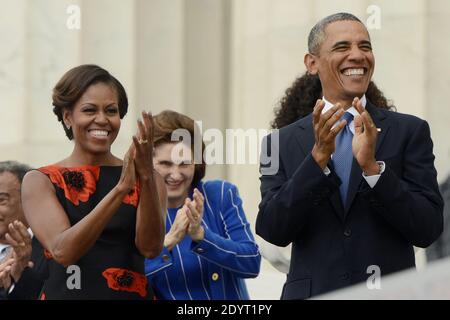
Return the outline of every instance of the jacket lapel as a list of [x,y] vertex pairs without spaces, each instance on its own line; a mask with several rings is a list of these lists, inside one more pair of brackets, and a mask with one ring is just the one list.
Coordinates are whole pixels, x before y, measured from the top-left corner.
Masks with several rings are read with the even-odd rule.
[[[377,155],[380,148],[387,133],[389,129],[389,124],[386,120],[386,116],[381,112],[373,105],[368,101],[366,107],[367,110],[371,116],[377,128],[381,130],[378,134],[375,155]],[[353,201],[361,185],[363,179],[362,175],[362,171],[357,162],[356,159],[353,159],[352,167],[349,185],[349,189],[347,199],[347,204],[345,208],[345,216],[347,215]]]
[[295,130],[295,137],[305,155],[308,155],[311,151],[314,145],[315,139],[313,130],[312,125],[312,116],[310,115],[305,118],[304,117],[304,121],[299,122],[298,126],[301,130]]
[[[298,125],[300,129],[295,131],[295,137],[297,141],[305,155],[308,155],[311,151],[314,145],[315,141],[314,133],[312,123],[312,117],[310,114],[305,121],[301,121]],[[338,218],[342,221],[344,216],[344,210],[342,202],[340,197],[339,188],[330,197],[330,201]],[[332,164],[331,160],[327,166],[333,171]]]

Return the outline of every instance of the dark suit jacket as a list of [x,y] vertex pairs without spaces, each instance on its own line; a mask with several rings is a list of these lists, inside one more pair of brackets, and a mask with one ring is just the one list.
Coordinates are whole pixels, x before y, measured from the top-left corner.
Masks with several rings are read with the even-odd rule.
[[[354,159],[350,180],[347,205],[344,209],[339,193],[340,179],[334,172],[330,162],[331,174],[327,177],[311,156],[314,139],[311,114],[279,131],[279,143],[271,148],[270,143],[273,133],[263,143],[263,151],[268,148],[268,153],[274,155],[279,151],[279,170],[275,175],[261,175],[261,191],[262,197],[256,223],[256,233],[269,242],[279,246],[285,246],[292,242],[291,266],[283,290],[282,299],[303,299],[366,280],[373,273],[367,274],[367,268],[372,265],[378,265],[383,275],[415,266],[413,245],[426,248],[441,234],[443,226],[443,201],[438,189],[429,126],[426,122],[416,117],[376,108],[368,102],[367,108],[380,132],[377,139],[376,159],[385,162],[387,167],[372,190],[362,176],[362,172]],[[262,163],[261,169],[268,167]]]

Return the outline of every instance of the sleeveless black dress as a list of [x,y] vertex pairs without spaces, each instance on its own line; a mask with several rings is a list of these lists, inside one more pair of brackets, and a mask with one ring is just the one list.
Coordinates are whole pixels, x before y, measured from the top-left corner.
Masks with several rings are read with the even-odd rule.
[[[123,200],[118,210],[112,217],[98,239],[88,252],[77,262],[72,266],[64,267],[53,260],[50,253],[45,250],[49,272],[49,277],[45,282],[39,299],[153,299],[153,293],[144,274],[144,258],[139,252],[135,245],[136,212],[139,199],[139,186],[137,185]],[[122,166],[84,166],[67,168],[53,165],[37,169],[48,176],[55,188],[57,197],[68,217],[73,226],[93,210],[96,206],[118,183],[122,171]]]

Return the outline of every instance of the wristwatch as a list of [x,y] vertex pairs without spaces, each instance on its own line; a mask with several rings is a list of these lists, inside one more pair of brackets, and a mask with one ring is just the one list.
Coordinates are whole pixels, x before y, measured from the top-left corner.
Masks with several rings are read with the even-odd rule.
[[[378,163],[379,169],[379,170],[377,174],[375,175],[381,175],[385,170],[385,162],[383,161],[376,161],[377,165]],[[364,176],[369,176],[364,172],[363,172]]]

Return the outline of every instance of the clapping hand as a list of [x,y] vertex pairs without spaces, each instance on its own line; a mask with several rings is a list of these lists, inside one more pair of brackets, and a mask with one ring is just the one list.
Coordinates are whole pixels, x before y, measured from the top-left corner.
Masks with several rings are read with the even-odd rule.
[[363,171],[368,175],[374,175],[379,173],[379,167],[375,159],[375,150],[378,132],[376,127],[370,115],[363,106],[359,98],[355,98],[352,103],[352,104],[360,114],[354,118],[355,130],[355,134],[352,143],[352,148],[354,157]]
[[3,288],[8,289],[11,285],[12,281],[11,280],[11,268],[15,260],[11,258],[6,260],[0,264],[0,288]]
[[187,208],[188,207],[184,206],[178,210],[174,221],[168,233],[166,234],[164,242],[164,246],[171,250],[176,245],[183,240],[187,232],[188,224],[189,226],[189,221],[186,214]]
[[124,160],[121,177],[118,184],[121,190],[125,190],[127,193],[133,189],[137,179],[136,174],[137,172],[139,178],[151,178],[153,171],[153,119],[151,114],[146,112],[142,112],[143,122],[140,118],[137,122],[138,124],[138,133],[132,137],[133,141],[126,154]]
[[188,234],[191,236],[192,240],[197,241],[197,242],[203,240],[204,236],[204,230],[201,224],[203,218],[204,208],[204,197],[198,189],[194,189],[193,200],[187,199],[186,198],[185,205],[187,208],[186,214],[189,220]]
[[164,246],[171,250],[176,245],[182,241],[187,233],[195,241],[201,241],[204,237],[204,230],[201,224],[203,218],[204,206],[204,198],[198,189],[194,189],[193,200],[186,198],[184,205],[178,211],[175,219],[169,231],[165,237]]
[[323,100],[317,100],[313,113],[313,124],[315,139],[315,143],[312,152],[311,151],[312,156],[318,165],[323,169],[325,168],[335,150],[336,145],[335,140],[338,133],[344,128],[347,123],[345,120],[338,123],[344,114],[344,110],[339,103],[326,112],[322,113],[323,108],[326,106]]
[[138,125],[138,132],[133,138],[133,142],[135,149],[135,157],[134,159],[137,173],[140,178],[151,178],[153,174],[153,150],[154,128],[153,118],[151,114],[152,113],[142,112],[142,120],[140,119],[137,121]]
[[10,258],[7,262],[4,271],[10,275],[9,279],[5,279],[7,285],[9,280],[10,282],[12,278],[16,283],[20,278],[23,271],[26,267],[33,267],[33,262],[29,259],[31,259],[32,247],[31,243],[32,239],[25,226],[22,222],[16,220],[8,225],[8,232],[5,236],[7,242],[11,245],[13,249],[11,253]]

